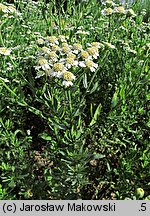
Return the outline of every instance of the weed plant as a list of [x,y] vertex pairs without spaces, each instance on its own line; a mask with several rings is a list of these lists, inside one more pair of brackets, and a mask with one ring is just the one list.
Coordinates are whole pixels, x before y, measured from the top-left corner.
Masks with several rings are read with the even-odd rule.
[[67,5],[59,10],[56,1],[29,1],[15,0],[13,4],[9,4],[5,1],[0,2],[0,199],[135,199],[150,199],[150,184],[149,179],[150,175],[149,114],[149,52],[150,48],[148,19],[144,19],[145,14],[138,11],[138,3],[134,3],[133,7],[122,6],[114,1],[67,1]]

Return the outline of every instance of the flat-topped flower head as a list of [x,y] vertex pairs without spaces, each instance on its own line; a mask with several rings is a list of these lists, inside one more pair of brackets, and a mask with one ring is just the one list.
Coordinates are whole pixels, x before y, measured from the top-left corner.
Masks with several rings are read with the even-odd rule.
[[39,45],[43,45],[44,44],[44,40],[42,38],[38,38],[37,41],[38,46]]
[[5,12],[7,13],[8,11],[8,7],[5,5],[1,3],[0,4],[0,11]]
[[98,64],[94,63],[92,60],[86,59],[85,62],[86,67],[87,67],[93,72],[98,68]]
[[86,51],[90,54],[89,55],[96,59],[97,59],[98,55],[99,57],[98,48],[96,47],[90,47],[86,49],[88,50]]
[[41,52],[45,54],[49,54],[50,53],[50,49],[47,47],[45,46],[41,48]]
[[0,54],[7,56],[10,55],[11,51],[11,49],[4,47],[0,47]]
[[114,12],[112,8],[106,8],[101,11],[102,15],[110,15]]
[[55,63],[53,66],[53,70],[57,72],[61,72],[64,71],[65,68],[63,64],[59,62],[60,63]]
[[[0,4],[0,11],[4,12],[2,13],[7,13],[4,15],[11,14],[13,14],[20,15],[20,14],[16,9],[15,7],[10,5],[9,6],[3,5],[1,2]],[[5,17],[6,17],[7,16],[5,16]]]
[[61,50],[62,51],[61,54],[69,54],[71,52],[71,48],[68,46],[63,46]]
[[100,43],[98,42],[92,42],[91,44],[93,47],[100,48]]
[[82,59],[85,60],[83,59],[88,59],[90,56],[88,52],[86,51],[81,51],[81,55],[80,53]]
[[73,46],[73,53],[78,54],[82,49],[82,45],[78,43],[74,43]]
[[119,6],[115,8],[114,7],[114,12],[122,14],[126,14],[126,11],[124,7],[123,6]]
[[59,45],[57,44],[59,44],[58,40],[56,36],[47,36],[46,39],[49,43],[50,41],[50,45],[55,44]]
[[58,38],[61,42],[67,42],[66,37],[63,35],[59,35]]
[[67,81],[71,81],[75,80],[75,78],[74,74],[68,71],[65,71],[63,74],[63,78]]
[[67,42],[63,42],[62,45],[62,47],[66,47],[67,46],[68,47],[69,46]]
[[50,67],[47,60],[44,58],[43,57],[39,57],[38,61],[38,65],[40,65],[36,67],[36,69],[40,69],[41,68],[45,71],[49,70],[50,68]]
[[66,60],[65,64],[66,62],[66,67],[70,69],[72,66],[78,66],[78,61],[73,58],[67,57]]
[[69,58],[75,59],[76,57],[76,55],[72,53],[68,53],[67,56]]
[[55,44],[54,43],[51,47],[52,52],[53,51],[57,51],[56,52],[60,50],[59,46]]
[[55,51],[53,51],[49,52],[49,55],[48,55],[51,61],[56,62],[58,60],[58,56]]

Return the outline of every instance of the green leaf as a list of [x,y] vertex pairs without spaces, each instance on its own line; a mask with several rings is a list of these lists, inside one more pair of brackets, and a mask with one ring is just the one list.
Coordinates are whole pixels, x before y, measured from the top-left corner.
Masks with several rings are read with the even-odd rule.
[[66,126],[57,122],[53,119],[48,118],[49,122],[51,122],[53,126],[54,126],[59,129],[64,130],[68,129],[67,128]]
[[90,92],[90,94],[91,94],[97,90],[98,86],[98,80],[94,85]]
[[87,74],[85,73],[83,77],[83,84],[84,88],[87,88]]
[[112,108],[116,106],[118,102],[118,91],[119,93],[118,88],[117,90],[114,94],[111,102],[111,106]]
[[44,132],[37,135],[44,140],[49,141],[53,139],[51,137],[47,135],[48,134]]
[[93,158],[91,159],[100,159],[105,157],[105,155],[101,154],[97,154],[93,155]]
[[96,123],[97,120],[100,115],[101,109],[102,107],[101,103],[100,103],[97,108],[94,114],[94,116],[91,121],[89,125],[90,126],[91,126]]

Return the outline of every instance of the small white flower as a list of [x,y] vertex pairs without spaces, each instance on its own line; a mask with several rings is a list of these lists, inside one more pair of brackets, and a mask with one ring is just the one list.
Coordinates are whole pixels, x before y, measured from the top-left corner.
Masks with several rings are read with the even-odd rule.
[[73,66],[78,66],[78,61],[73,58],[67,57],[65,60],[65,64],[68,69],[69,69]]
[[58,45],[54,44],[51,46],[51,50],[56,52],[59,51],[60,51],[60,47]]
[[111,0],[104,0],[106,1],[102,0],[102,4],[104,5],[108,4],[109,5],[114,5],[112,6],[117,5]]
[[96,47],[89,47],[91,48],[87,48],[87,51],[89,54],[91,56],[95,59],[97,59],[98,55],[99,57],[98,48]]
[[63,78],[67,81],[71,81],[75,80],[75,78],[74,74],[68,71],[64,71],[63,74]]
[[74,43],[73,46],[73,53],[78,54],[82,49],[82,45],[78,43]]
[[58,58],[58,56],[55,51],[50,51],[52,52],[49,52],[48,56],[50,59],[50,61],[55,62],[57,62]]
[[9,11],[7,6],[2,4],[1,2],[0,5],[0,11],[5,12],[3,13],[8,13]]
[[63,55],[65,55],[71,53],[71,48],[68,46],[64,46],[61,48],[61,52],[59,52]]
[[91,60],[87,59],[86,61],[85,59],[85,65],[93,72],[98,68],[98,64],[95,63]]
[[53,69],[49,71],[50,73],[49,72],[50,75],[58,78],[62,78],[64,71],[66,71],[66,69],[63,63],[59,62],[57,64],[56,62],[53,66]]
[[86,65],[84,61],[79,61],[78,65],[81,67],[86,67]]
[[110,15],[114,12],[112,8],[106,8],[101,11],[102,15]]
[[5,55],[5,56],[10,55],[11,51],[11,49],[9,48],[4,47],[0,47],[0,54]]
[[66,37],[63,35],[59,35],[58,37],[61,42],[67,42]]
[[40,56],[38,60],[38,64],[39,66],[34,67],[37,69],[38,69],[42,68],[45,72],[46,71],[50,69],[50,67],[47,60],[45,58],[41,57]]
[[50,49],[47,47],[45,46],[41,48],[41,52],[44,54],[49,54],[50,53]]
[[38,38],[37,40],[37,44],[41,45],[44,44],[44,40],[42,38]]
[[64,80],[62,83],[62,85],[68,87],[68,86],[72,86],[74,84],[70,81],[68,81]]
[[87,51],[81,51],[80,56],[83,60],[91,58],[91,57]]
[[55,44],[59,45],[57,44],[59,44],[57,37],[53,36],[47,36],[46,39],[49,43],[51,46]]
[[76,33],[77,34],[85,35],[89,35],[91,34],[87,31],[78,30]]
[[99,42],[92,42],[90,46],[94,47],[99,48],[101,47]]
[[114,8],[114,12],[122,14],[126,14],[127,12],[123,6],[119,6]]

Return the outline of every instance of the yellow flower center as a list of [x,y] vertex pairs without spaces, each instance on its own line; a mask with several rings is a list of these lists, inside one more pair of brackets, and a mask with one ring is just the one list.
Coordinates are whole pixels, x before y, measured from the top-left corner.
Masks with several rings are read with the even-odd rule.
[[59,71],[63,71],[64,69],[64,65],[61,63],[55,63],[53,66],[54,71],[58,72]]
[[88,58],[89,57],[89,53],[86,51],[82,51],[81,53],[81,57],[84,59]]
[[9,55],[11,51],[9,48],[4,47],[0,47],[0,54],[7,55]]
[[97,42],[93,42],[90,44],[94,47],[99,47],[99,43]]
[[56,51],[52,51],[49,53],[49,57],[53,59],[54,58],[58,58],[58,55],[54,52]]
[[66,70],[63,74],[63,78],[67,81],[71,81],[75,79],[75,77],[71,72],[67,71]]
[[82,50],[82,45],[78,43],[74,43],[76,44],[73,44],[73,47],[74,49],[79,51]]
[[67,53],[68,53],[72,50],[67,46],[63,46],[65,47],[62,47],[62,52]]
[[48,53],[50,51],[49,48],[44,46],[44,47],[41,48],[41,51],[45,53]]
[[95,47],[89,47],[91,48],[87,48],[88,53],[91,55],[96,55],[94,54],[98,53],[98,49]]
[[52,43],[56,43],[57,42],[57,38],[54,36],[48,36],[46,37],[47,41],[48,41]]
[[44,40],[40,38],[37,39],[37,44],[39,44],[39,45],[44,43]]
[[53,51],[58,51],[59,50],[59,46],[58,46],[54,44],[51,48]]
[[71,58],[67,57],[66,59],[66,63],[72,65],[74,64],[74,58]]
[[107,8],[106,11],[107,14],[112,14],[113,13],[113,9],[111,8]]
[[70,53],[66,56],[69,58],[74,59],[76,58],[76,55],[72,53]]
[[46,59],[41,57],[38,61],[38,64],[42,66],[43,65],[48,64],[47,60]]
[[63,42],[62,45],[62,47],[66,47],[67,46],[68,48],[68,44],[65,42]]
[[125,10],[123,6],[119,6],[118,8],[117,6],[117,9],[119,13],[123,13]]
[[89,60],[85,60],[85,63],[88,68],[93,67],[94,63],[93,61]]
[[0,10],[2,10],[5,9],[3,10],[7,9],[7,6],[4,5],[0,3]]

